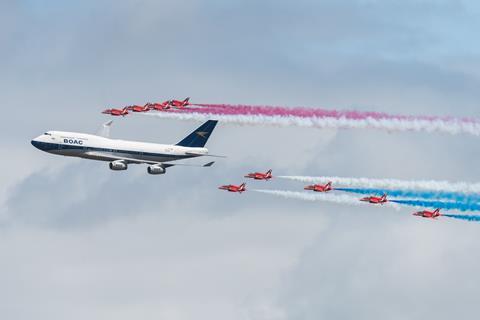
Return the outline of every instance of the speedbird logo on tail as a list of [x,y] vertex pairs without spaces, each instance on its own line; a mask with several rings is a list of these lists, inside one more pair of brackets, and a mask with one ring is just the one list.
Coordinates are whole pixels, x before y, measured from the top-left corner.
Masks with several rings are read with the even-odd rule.
[[196,133],[196,135],[197,135],[205,139],[206,139],[209,134],[209,132],[199,131],[194,133]]
[[217,120],[209,120],[203,124],[177,144],[179,146],[195,148],[203,148],[211,135],[217,123]]

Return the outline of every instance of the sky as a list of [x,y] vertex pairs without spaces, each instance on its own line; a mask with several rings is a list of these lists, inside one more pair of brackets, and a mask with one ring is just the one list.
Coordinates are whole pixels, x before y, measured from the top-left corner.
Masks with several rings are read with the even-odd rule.
[[[212,153],[229,155],[210,168],[170,168],[165,176],[149,176],[145,166],[131,166],[124,172],[109,171],[107,163],[60,157],[42,153],[30,145],[31,139],[50,129],[93,133],[109,118],[99,112],[106,108],[191,96],[195,102],[301,106],[378,111],[399,114],[427,115],[478,116],[480,96],[480,44],[476,41],[480,23],[480,6],[476,1],[458,0],[216,1],[179,1],[126,0],[73,1],[0,0],[0,93],[3,103],[0,176],[0,315],[5,319],[203,319],[275,320],[346,319],[474,319],[477,309],[480,237],[479,224],[452,220],[426,221],[411,216],[412,209],[355,207],[279,198],[252,192],[231,195],[217,190],[218,184],[241,183],[244,173],[272,168],[274,175],[315,175],[478,182],[477,162],[478,138],[465,135],[383,132],[379,131],[243,126],[219,123],[207,146]],[[111,137],[161,143],[176,143],[199,124],[137,116],[114,120]],[[248,182],[247,187],[301,191],[302,182],[273,180],[269,182]]]

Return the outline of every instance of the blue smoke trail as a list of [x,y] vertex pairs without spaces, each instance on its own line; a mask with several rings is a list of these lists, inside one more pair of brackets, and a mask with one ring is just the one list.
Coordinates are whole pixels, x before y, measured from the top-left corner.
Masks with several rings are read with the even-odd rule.
[[334,188],[336,190],[353,193],[369,195],[369,194],[373,195],[374,194],[378,195],[387,194],[392,197],[414,198],[419,199],[439,199],[465,203],[480,203],[480,195],[476,194],[465,194],[453,192],[420,191],[410,190],[388,189],[360,188]]
[[457,219],[469,221],[480,221],[480,216],[476,215],[463,215],[447,214],[443,214],[440,216],[443,216]]
[[436,208],[449,210],[470,211],[480,211],[480,203],[473,203],[451,202],[438,201],[422,200],[388,200],[391,202],[408,205],[420,207],[431,208]]

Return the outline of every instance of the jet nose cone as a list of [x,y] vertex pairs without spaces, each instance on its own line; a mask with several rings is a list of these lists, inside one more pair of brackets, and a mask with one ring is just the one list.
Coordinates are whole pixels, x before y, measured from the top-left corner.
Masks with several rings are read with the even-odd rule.
[[40,149],[41,149],[40,146],[40,142],[35,139],[33,139],[32,138],[31,143],[35,148]]
[[48,144],[44,142],[43,143],[42,135],[31,140],[31,144],[36,148],[40,150],[45,151],[48,149]]

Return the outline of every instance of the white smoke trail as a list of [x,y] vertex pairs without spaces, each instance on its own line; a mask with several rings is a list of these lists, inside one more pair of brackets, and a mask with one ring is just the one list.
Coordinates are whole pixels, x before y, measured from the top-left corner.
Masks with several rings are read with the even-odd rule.
[[[285,198],[291,199],[295,199],[307,201],[318,201],[334,203],[340,204],[359,205],[368,205],[368,203],[362,202],[356,197],[346,195],[326,194],[328,193],[317,194],[302,192],[298,192],[282,190],[273,190],[253,189],[252,191],[279,196]],[[392,207],[398,209],[400,206],[394,203],[387,202],[386,204],[377,206],[387,206]]]
[[302,176],[276,176],[279,178],[294,180],[309,183],[323,183],[331,181],[334,186],[371,188],[380,189],[395,189],[416,190],[420,190],[442,192],[475,193],[480,193],[480,183],[473,183],[459,182],[453,183],[446,181],[423,180],[413,181],[389,179],[350,178],[321,176],[320,177]]
[[452,134],[457,134],[466,133],[480,137],[480,123],[455,120],[430,120],[414,119],[410,120],[404,119],[378,119],[372,118],[358,119],[354,119],[327,117],[313,117],[309,118],[305,117],[286,116],[244,115],[231,115],[208,113],[154,112],[149,113],[139,113],[142,115],[171,119],[186,120],[205,121],[211,119],[216,119],[222,122],[229,123],[252,125],[294,126],[321,128],[362,129],[380,129],[390,131],[411,131],[432,133],[433,132],[440,132]]

